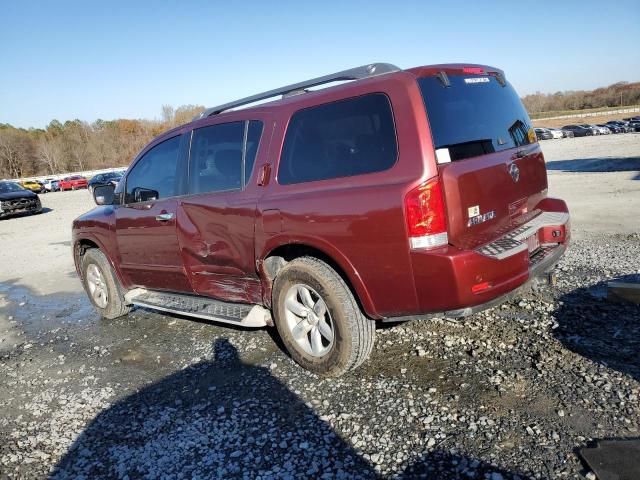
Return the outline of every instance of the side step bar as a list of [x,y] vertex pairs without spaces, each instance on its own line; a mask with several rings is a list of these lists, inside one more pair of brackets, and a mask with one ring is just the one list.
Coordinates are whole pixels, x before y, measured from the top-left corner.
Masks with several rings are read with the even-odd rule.
[[165,292],[154,291],[138,288],[128,292],[125,296],[125,301],[130,304],[166,312],[174,313],[191,317],[209,320],[242,326],[255,328],[273,324],[270,311],[259,305],[246,304],[226,302],[205,297]]

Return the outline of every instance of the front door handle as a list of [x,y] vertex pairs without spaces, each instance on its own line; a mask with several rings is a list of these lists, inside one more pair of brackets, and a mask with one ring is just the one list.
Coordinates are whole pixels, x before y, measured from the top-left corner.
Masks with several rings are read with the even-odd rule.
[[174,218],[174,214],[172,213],[163,213],[158,215],[154,218],[158,221],[162,221],[162,222],[171,220]]

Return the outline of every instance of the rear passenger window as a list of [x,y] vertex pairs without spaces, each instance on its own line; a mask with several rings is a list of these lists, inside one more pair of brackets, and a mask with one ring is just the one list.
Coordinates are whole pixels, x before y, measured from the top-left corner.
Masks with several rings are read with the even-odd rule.
[[190,193],[200,193],[240,190],[250,177],[255,160],[262,130],[262,121],[242,121],[205,127],[194,130],[191,144]]
[[305,109],[297,112],[292,116],[286,134],[277,178],[280,184],[291,184],[342,177],[346,177],[386,170],[395,163],[397,156],[397,148],[396,135],[390,102],[386,95],[377,93]]
[[244,136],[244,128],[245,122],[235,122],[194,129],[191,150],[191,193],[200,193],[233,190],[241,188],[242,161],[242,148]]

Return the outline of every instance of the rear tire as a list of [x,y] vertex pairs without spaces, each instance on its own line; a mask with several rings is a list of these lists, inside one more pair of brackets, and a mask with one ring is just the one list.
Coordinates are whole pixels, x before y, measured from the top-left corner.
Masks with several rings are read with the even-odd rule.
[[82,258],[81,266],[83,286],[92,303],[98,312],[103,318],[110,319],[114,319],[126,315],[131,311],[131,307],[126,304],[118,281],[105,254],[95,247],[86,251]]
[[375,338],[375,322],[365,317],[351,291],[340,275],[323,261],[313,257],[302,257],[288,263],[276,276],[273,287],[273,310],[276,327],[291,357],[304,368],[319,375],[336,377],[356,368],[368,358],[372,350]]

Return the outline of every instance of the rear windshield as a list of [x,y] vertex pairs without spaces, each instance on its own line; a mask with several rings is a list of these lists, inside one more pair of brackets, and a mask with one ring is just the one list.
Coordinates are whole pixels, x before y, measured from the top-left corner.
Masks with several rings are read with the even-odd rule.
[[435,76],[418,79],[430,124],[435,150],[447,149],[447,155],[453,161],[512,148],[534,142],[535,138],[531,131],[531,123],[529,117],[516,92],[508,82],[503,87],[494,76],[464,75],[449,75],[450,86],[445,86],[441,79]]

